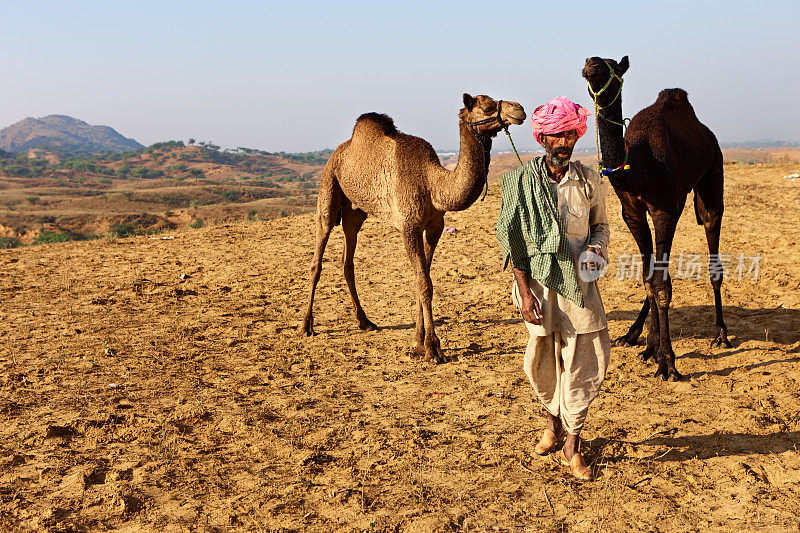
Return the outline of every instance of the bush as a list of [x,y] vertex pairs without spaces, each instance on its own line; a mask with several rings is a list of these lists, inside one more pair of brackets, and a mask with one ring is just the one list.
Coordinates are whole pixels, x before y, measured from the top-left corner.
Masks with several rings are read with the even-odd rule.
[[56,232],[43,232],[34,239],[33,244],[46,244],[66,242],[72,240],[72,238],[69,234]]
[[136,229],[133,224],[125,223],[120,223],[118,224],[112,225],[108,231],[117,237],[124,237],[136,234]]
[[204,224],[203,220],[199,218],[195,218],[188,226],[191,228],[196,229],[202,228]]
[[150,170],[143,166],[137,166],[130,170],[130,176],[135,178],[146,179],[153,179],[163,177],[165,173],[161,170]]
[[154,151],[165,150],[169,150],[186,146],[182,141],[178,141],[170,140],[172,141],[161,142],[155,143],[144,150],[148,153],[152,153]]
[[12,164],[3,167],[3,171],[7,174],[11,176],[18,177],[25,177],[30,175],[30,170],[27,166]]
[[14,248],[20,246],[20,243],[19,239],[12,237],[6,237],[0,236],[0,249],[7,249]]
[[247,213],[247,220],[250,221],[257,221],[258,219],[258,215],[256,210],[254,209],[250,209]]
[[72,160],[68,160],[60,164],[61,168],[69,169],[81,172],[99,172],[100,170],[95,164],[91,162],[84,159],[74,159]]
[[230,190],[220,192],[220,196],[226,200],[231,202],[235,202],[241,198],[242,194],[240,191]]

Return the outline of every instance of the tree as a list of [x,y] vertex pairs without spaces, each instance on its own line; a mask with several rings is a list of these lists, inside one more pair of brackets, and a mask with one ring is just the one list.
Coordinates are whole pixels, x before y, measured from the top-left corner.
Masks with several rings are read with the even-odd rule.
[[189,145],[193,145],[195,143],[195,139],[193,138],[189,138],[188,143]]

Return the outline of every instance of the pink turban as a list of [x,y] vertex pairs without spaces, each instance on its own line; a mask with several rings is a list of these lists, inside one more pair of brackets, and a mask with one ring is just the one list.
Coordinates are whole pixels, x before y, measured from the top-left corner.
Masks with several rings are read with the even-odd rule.
[[579,137],[583,136],[587,130],[587,117],[592,114],[581,106],[576,104],[566,97],[559,96],[536,108],[531,117],[534,135],[537,139],[540,133],[548,135],[568,131],[573,129],[577,131]]

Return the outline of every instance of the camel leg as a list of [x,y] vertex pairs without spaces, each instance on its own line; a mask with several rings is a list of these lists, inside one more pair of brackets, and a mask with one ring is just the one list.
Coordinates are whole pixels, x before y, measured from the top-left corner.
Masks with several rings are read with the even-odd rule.
[[325,168],[321,177],[315,220],[316,226],[316,240],[314,254],[309,272],[309,287],[306,312],[298,330],[298,334],[309,336],[315,334],[313,327],[313,302],[316,288],[321,274],[323,256],[331,231],[338,221],[342,197],[342,193],[333,173]]
[[671,303],[672,291],[671,279],[668,270],[671,248],[677,223],[682,207],[675,214],[664,211],[656,211],[651,214],[653,219],[656,242],[656,253],[650,273],[652,274],[650,281],[652,294],[651,301],[654,300],[653,318],[658,318],[658,349],[656,353],[656,360],[659,366],[654,376],[662,380],[679,381],[684,377],[675,369],[675,355],[671,343],[669,320],[669,308]]
[[422,308],[423,312],[424,335],[424,344],[425,360],[440,363],[447,362],[442,351],[439,340],[435,333],[432,312],[432,301],[433,291],[428,262],[426,258],[422,232],[411,228],[405,228],[402,233],[405,246],[415,274],[416,288],[418,303]]
[[709,275],[714,294],[716,320],[715,324],[716,334],[710,346],[723,346],[729,348],[733,347],[727,337],[727,329],[723,318],[721,294],[721,287],[723,279],[723,268],[719,256],[719,244],[723,207],[723,173],[720,155],[718,164],[698,183],[695,189],[695,209],[698,223],[703,225],[705,230],[709,253]]
[[366,213],[360,209],[356,210],[352,209],[350,202],[345,198],[342,202],[342,227],[345,238],[342,260],[344,275],[354,308],[359,329],[367,331],[374,331],[380,329],[376,325],[367,318],[359,300],[356,289],[354,273],[354,256],[357,243],[357,239],[358,233],[367,217]]
[[[614,340],[614,346],[635,346],[641,334],[652,303],[648,283],[648,270],[653,252],[653,245],[651,232],[647,220],[647,213],[644,204],[629,202],[622,199],[623,203],[623,209],[622,216],[636,242],[642,257],[642,273],[646,294],[645,300],[637,318],[631,326],[626,334]],[[641,354],[645,362],[653,356],[657,348],[657,335],[653,332],[658,330],[655,316],[651,321],[647,347]]]
[[[444,228],[444,219],[442,217],[426,228],[424,236],[424,248],[425,256],[428,272],[430,272],[433,255]],[[426,352],[424,348],[425,344],[424,309],[418,300],[415,326],[416,342],[414,351],[418,355],[422,355]]]
[[641,334],[644,328],[644,325],[650,309],[650,301],[648,296],[646,296],[636,319],[626,334],[618,338],[613,341],[613,346],[631,347],[636,345]]

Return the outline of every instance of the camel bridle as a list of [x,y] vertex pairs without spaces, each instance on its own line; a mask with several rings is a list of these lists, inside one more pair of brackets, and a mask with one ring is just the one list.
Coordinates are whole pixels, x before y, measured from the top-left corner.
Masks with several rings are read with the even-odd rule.
[[473,128],[476,126],[486,124],[496,120],[502,128],[508,128],[508,125],[504,123],[502,119],[501,114],[502,105],[503,101],[499,100],[497,104],[497,111],[496,115],[477,121],[472,122],[462,119],[465,123],[469,125],[474,133],[479,133]]
[[[622,123],[613,120],[608,118],[601,113],[602,110],[608,108],[620,98],[624,81],[622,77],[616,73],[607,60],[602,59],[603,63],[607,66],[609,73],[608,79],[601,89],[594,91],[591,84],[590,80],[587,79],[587,85],[595,107],[595,116],[609,123],[620,126],[624,129],[623,138],[627,129],[627,123],[631,119],[623,119]],[[628,164],[629,148],[627,140],[625,140],[625,157],[623,163],[614,169],[608,169],[603,167],[601,160],[601,153],[599,145],[599,129],[596,125],[595,131],[596,135],[596,147],[598,170],[602,175],[607,176],[620,170],[630,170],[630,165]],[[619,80],[619,87],[617,92],[613,99],[603,107],[598,103],[598,99],[602,93],[609,89],[614,79]]]
[[[508,130],[508,124],[504,123],[501,116],[502,105],[503,101],[499,100],[497,103],[497,111],[496,115],[477,121],[468,121],[460,117],[463,122],[468,125],[470,130],[473,134],[478,142],[486,149],[486,141],[491,139],[492,136],[482,134],[475,130],[475,126],[491,123],[491,122],[496,120],[501,127],[506,133],[510,137]],[[486,171],[487,175],[485,181],[485,186],[481,201],[484,200],[488,191],[488,162],[486,165]]]

